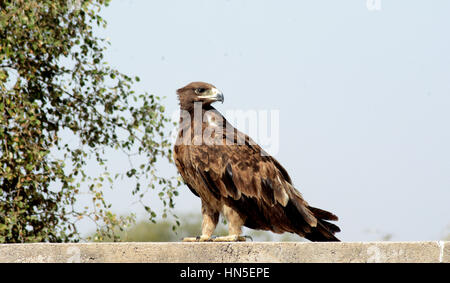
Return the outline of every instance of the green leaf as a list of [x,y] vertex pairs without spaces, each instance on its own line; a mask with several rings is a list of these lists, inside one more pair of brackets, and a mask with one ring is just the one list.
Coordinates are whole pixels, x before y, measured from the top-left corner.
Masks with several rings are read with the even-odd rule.
[[[4,83],[9,79],[7,70],[0,69],[0,86],[2,93],[0,97],[0,133],[1,140],[0,187],[0,242],[64,242],[81,240],[76,224],[80,219],[91,220],[100,227],[93,239],[119,239],[116,234],[133,220],[132,216],[116,216],[110,212],[111,205],[102,192],[102,182],[107,179],[113,189],[120,187],[108,175],[109,150],[114,149],[124,154],[120,172],[114,172],[116,178],[132,178],[137,185],[131,192],[145,207],[153,222],[157,212],[152,211],[144,192],[137,193],[142,182],[162,192],[171,192],[178,183],[171,178],[159,177],[157,160],[163,157],[170,162],[170,144],[163,140],[169,120],[162,114],[165,108],[157,96],[136,95],[133,84],[140,81],[140,77],[124,74],[104,62],[105,41],[94,32],[98,23],[101,27],[106,23],[100,16],[101,10],[109,1],[100,0],[82,1],[82,9],[74,9],[70,5],[74,1],[52,1],[28,0],[17,6],[17,1],[2,1],[0,16],[0,30],[6,35],[0,39],[0,61],[14,72],[15,85],[5,92]],[[174,193],[162,194],[163,209],[172,209]],[[145,158],[146,162],[136,162]]]

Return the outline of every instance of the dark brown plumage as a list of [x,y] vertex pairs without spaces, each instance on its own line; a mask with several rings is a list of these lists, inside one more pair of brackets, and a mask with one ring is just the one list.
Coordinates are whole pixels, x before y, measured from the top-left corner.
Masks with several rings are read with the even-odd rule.
[[[226,120],[211,104],[216,101],[223,101],[223,96],[213,85],[201,82],[193,82],[177,91],[181,110],[191,118],[180,120],[180,131],[174,150],[174,157],[177,168],[190,190],[201,198],[203,219],[201,240],[210,240],[221,213],[227,218],[229,225],[229,237],[224,240],[240,240],[241,227],[245,226],[254,229],[268,230],[278,233],[288,232],[295,233],[312,241],[340,241],[333,235],[341,229],[329,221],[339,220],[334,214],[308,205],[299,192],[293,187],[291,179],[286,171],[275,158],[266,154],[253,140],[230,125]],[[213,142],[205,142],[205,131],[211,132],[208,136]],[[196,112],[201,114],[201,119],[194,118]]]

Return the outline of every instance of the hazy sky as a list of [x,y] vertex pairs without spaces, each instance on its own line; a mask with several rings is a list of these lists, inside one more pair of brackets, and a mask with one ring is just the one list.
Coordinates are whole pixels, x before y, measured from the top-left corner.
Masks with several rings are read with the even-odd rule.
[[[170,115],[179,108],[174,90],[192,81],[205,81],[216,85],[225,94],[225,103],[215,107],[222,112],[235,109],[250,110],[280,110],[280,149],[275,156],[288,171],[295,185],[311,205],[330,210],[340,217],[341,239],[347,241],[379,240],[382,234],[393,233],[393,240],[440,240],[448,231],[450,217],[450,1],[380,0],[379,10],[367,9],[366,0],[338,1],[247,1],[241,0],[217,1],[161,1],[115,0],[102,12],[109,26],[99,34],[109,38],[112,44],[107,54],[107,61],[123,72],[140,77],[139,90],[167,97],[164,102]],[[126,201],[131,189],[124,186],[108,194],[117,213],[124,214],[132,211],[142,215],[142,208]],[[200,202],[184,185],[176,202],[176,211],[200,213]],[[177,174],[174,166],[161,163],[161,170],[170,175]],[[121,157],[112,156],[114,166],[121,167]],[[158,202],[151,200],[154,207],[162,207]]]

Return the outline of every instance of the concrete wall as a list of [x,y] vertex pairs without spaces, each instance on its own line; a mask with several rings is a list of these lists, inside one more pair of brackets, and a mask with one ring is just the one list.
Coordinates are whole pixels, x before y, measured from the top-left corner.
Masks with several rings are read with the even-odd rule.
[[279,242],[203,243],[84,243],[55,244],[45,243],[21,244],[0,244],[0,262],[211,262],[252,263],[275,262],[336,262],[340,263],[355,262],[450,262],[450,242],[440,241],[432,242],[363,242],[341,243]]

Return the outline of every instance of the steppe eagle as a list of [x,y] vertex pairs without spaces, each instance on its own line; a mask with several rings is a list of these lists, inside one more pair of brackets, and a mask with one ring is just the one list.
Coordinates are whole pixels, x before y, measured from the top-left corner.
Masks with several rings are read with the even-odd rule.
[[[310,206],[293,186],[290,176],[280,163],[267,153],[249,137],[231,126],[226,120],[211,104],[217,101],[224,102],[223,94],[213,85],[202,82],[193,82],[177,90],[182,115],[180,119],[179,131],[174,150],[174,158],[176,166],[189,189],[201,199],[202,223],[201,236],[185,238],[184,241],[245,241],[245,237],[241,235],[243,226],[254,229],[269,230],[276,233],[288,232],[297,234],[312,241],[340,241],[333,235],[341,229],[330,221],[338,220],[337,216],[327,211]],[[223,237],[212,237],[221,213],[226,217],[230,235]]]

